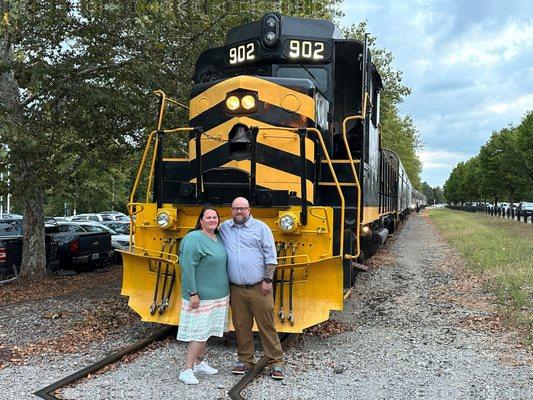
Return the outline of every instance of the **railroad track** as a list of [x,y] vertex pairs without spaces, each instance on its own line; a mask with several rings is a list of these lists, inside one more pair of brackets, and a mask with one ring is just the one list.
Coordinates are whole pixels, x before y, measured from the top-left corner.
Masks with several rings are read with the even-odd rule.
[[[253,369],[245,374],[228,392],[228,394],[232,400],[246,400],[241,394],[242,390],[258,376],[264,369],[267,365],[269,359],[264,355],[255,365]],[[294,341],[299,335],[295,334],[283,333],[280,339],[282,346],[284,350],[291,345]]]
[[53,394],[51,394],[58,390],[85,377],[90,374],[101,369],[106,366],[120,360],[123,357],[127,355],[140,350],[155,341],[160,340],[170,334],[170,332],[177,328],[173,326],[167,326],[147,338],[141,340],[117,352],[112,354],[107,357],[88,366],[34,393],[37,396],[43,399],[50,400],[62,400]]
[[[108,365],[118,361],[127,355],[140,350],[152,343],[168,336],[177,327],[167,326],[147,338],[143,339],[88,366],[70,375],[33,393],[39,397],[46,400],[62,400],[54,395],[55,392],[103,368]],[[251,371],[247,372],[228,392],[229,397],[234,400],[245,400],[245,398],[240,394],[244,388],[254,380],[261,373],[268,363],[268,358],[264,355]],[[285,333],[279,338],[284,349],[290,346],[299,335],[297,334],[289,334]]]

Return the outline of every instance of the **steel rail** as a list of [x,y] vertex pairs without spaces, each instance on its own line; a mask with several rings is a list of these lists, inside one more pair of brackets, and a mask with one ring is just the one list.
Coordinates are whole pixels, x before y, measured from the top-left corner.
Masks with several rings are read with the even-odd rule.
[[[228,392],[229,397],[233,400],[247,400],[241,395],[241,391],[259,375],[267,365],[269,360],[265,355],[255,364],[254,368],[247,372]],[[299,336],[299,334],[289,333],[283,333],[280,339],[281,343],[285,349],[292,344],[295,339]]]
[[139,350],[160,339],[168,335],[171,330],[176,328],[173,326],[167,326],[154,334],[131,345],[117,352],[111,354],[103,359],[92,364],[46,387],[34,392],[34,395],[47,400],[62,400],[51,393],[81,379],[92,373],[101,369],[106,366],[119,360],[124,356]]

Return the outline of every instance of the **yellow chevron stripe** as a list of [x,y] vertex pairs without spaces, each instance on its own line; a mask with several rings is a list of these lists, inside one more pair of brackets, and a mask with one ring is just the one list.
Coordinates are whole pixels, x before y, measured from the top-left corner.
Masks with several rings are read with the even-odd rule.
[[294,96],[300,101],[300,107],[296,112],[314,121],[315,119],[315,112],[314,99],[301,93],[266,80],[250,76],[239,76],[224,80],[224,81],[214,85],[190,100],[189,115],[189,120],[206,111],[221,102],[225,101],[227,93],[239,89],[243,89],[257,92],[259,100],[282,108],[282,99],[286,96]]

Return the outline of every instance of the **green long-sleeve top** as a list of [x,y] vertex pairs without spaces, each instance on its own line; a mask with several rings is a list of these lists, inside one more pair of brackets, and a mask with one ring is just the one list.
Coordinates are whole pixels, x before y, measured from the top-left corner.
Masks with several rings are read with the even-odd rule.
[[209,300],[222,298],[229,295],[229,284],[226,266],[227,262],[227,253],[218,234],[216,241],[210,238],[200,230],[195,230],[187,234],[182,240],[180,246],[179,260],[181,268],[181,293],[183,299],[189,300],[190,293],[198,293],[201,300]]

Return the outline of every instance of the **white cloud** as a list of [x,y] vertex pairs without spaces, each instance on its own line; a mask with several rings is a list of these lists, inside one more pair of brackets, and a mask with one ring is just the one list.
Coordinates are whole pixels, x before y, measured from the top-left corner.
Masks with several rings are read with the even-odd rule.
[[422,162],[424,170],[433,169],[449,169],[453,168],[456,164],[462,161],[466,161],[473,156],[464,153],[441,150],[434,151],[424,150],[419,155]]
[[494,113],[501,114],[506,113],[511,110],[516,110],[521,113],[525,111],[529,110],[533,108],[533,94],[528,94],[514,99],[508,102],[504,102],[494,103],[487,106],[487,110]]
[[464,37],[453,42],[450,47],[454,51],[443,59],[444,63],[448,65],[463,64],[461,63],[476,65],[493,65],[501,61],[506,61],[511,59],[517,55],[526,48],[530,47],[533,42],[533,23],[520,24],[512,22],[495,31],[488,31],[479,25],[475,27]]

